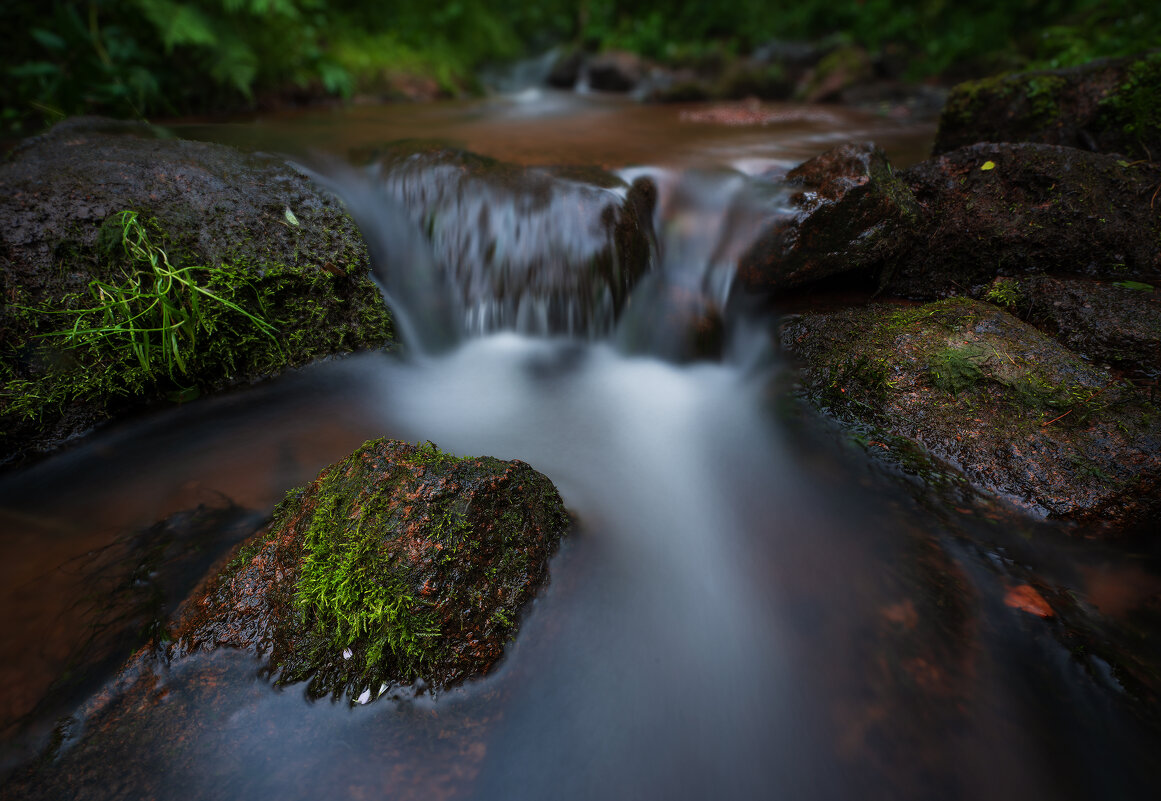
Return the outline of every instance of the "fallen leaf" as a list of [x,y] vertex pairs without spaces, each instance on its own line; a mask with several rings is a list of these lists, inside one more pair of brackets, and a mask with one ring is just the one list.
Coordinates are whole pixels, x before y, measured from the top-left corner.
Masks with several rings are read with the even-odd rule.
[[1054,616],[1054,611],[1048,603],[1032,586],[1024,584],[1009,588],[1003,600],[1007,606],[1036,615],[1042,618],[1049,618]]
[[980,167],[981,171],[988,171],[994,169],[996,166],[995,162],[988,160]]

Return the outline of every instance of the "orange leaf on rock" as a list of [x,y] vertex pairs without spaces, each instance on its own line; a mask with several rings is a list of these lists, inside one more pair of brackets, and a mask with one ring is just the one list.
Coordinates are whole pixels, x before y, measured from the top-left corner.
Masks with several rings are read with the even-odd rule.
[[1018,585],[1007,590],[1004,601],[1007,606],[1036,615],[1042,618],[1049,618],[1054,616],[1054,611],[1045,599],[1031,585]]

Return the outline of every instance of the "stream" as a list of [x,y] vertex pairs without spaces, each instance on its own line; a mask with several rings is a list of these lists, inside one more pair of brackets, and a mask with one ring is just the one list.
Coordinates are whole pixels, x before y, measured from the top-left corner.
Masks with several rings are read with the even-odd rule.
[[[902,167],[925,157],[935,126],[900,113],[783,106],[763,126],[696,123],[681,106],[643,106],[616,98],[528,91],[479,101],[305,111],[255,119],[174,125],[176,135],[283,152],[310,162],[347,202],[363,228],[398,226],[399,210],[355,173],[318,154],[361,164],[378,143],[430,136],[520,164],[600,164],[628,179],[649,176],[659,187],[657,262],[619,318],[589,317],[547,334],[534,309],[486,324],[478,306],[444,320],[396,287],[403,266],[434,258],[419,236],[384,236],[388,264],[379,277],[398,317],[403,348],[317,364],[263,384],[107,427],[48,459],[0,477],[0,579],[4,608],[1,777],[44,747],[59,720],[57,770],[21,798],[546,799],[1143,799],[1157,790],[1159,736],[1136,716],[1107,664],[1064,647],[1054,625],[1002,602],[1014,565],[1034,569],[1115,615],[1161,589],[1157,555],[1090,542],[1057,526],[924,495],[917,480],[871,462],[851,438],[793,401],[791,369],[778,354],[774,319],[730,304],[732,266],[778,198],[777,174],[841,141],[873,139]],[[577,521],[501,664],[491,675],[435,696],[420,686],[365,705],[307,700],[301,687],[274,688],[250,655],[228,652],[189,657],[123,698],[109,682],[137,632],[90,648],[92,627],[130,630],[146,601],[171,609],[215,559],[259,524],[283,495],[363,442],[381,436],[434,443],[447,452],[523,460],[552,478]],[[705,361],[675,348],[674,288],[694,287],[726,310],[723,356]],[[147,576],[125,573],[165,536]],[[154,523],[200,506],[204,513],[161,530]],[[128,618],[111,619],[109,597],[128,601]]]

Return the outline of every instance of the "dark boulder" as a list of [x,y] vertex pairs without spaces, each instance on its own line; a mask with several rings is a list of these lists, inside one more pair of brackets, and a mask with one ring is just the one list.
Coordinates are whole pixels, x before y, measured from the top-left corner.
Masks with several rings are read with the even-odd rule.
[[1128,371],[1132,375],[1151,381],[1161,376],[1161,292],[1151,285],[1135,281],[1101,282],[1088,279],[1035,275],[1022,278],[1001,277],[994,280],[984,295],[985,299],[1004,307],[1051,335],[1071,350],[1090,359]]
[[1161,276],[1161,205],[1151,202],[1161,178],[1161,169],[1148,165],[1128,166],[1116,157],[1052,145],[980,143],[936,157],[900,173],[923,209],[923,224],[911,239],[914,244],[885,271],[881,283],[890,291],[916,298],[963,292],[1000,274],[1015,275],[1043,272],[1156,283]]
[[928,454],[961,472],[972,484],[1034,514],[1093,522],[1112,530],[1156,512],[1161,478],[1161,411],[1139,389],[1080,358],[1040,332],[996,307],[960,297],[921,306],[875,305],[829,313],[812,313],[786,320],[782,329],[782,345],[803,363],[801,392],[813,405],[872,435],[888,449],[894,439],[918,445]]
[[1161,110],[1156,101],[1161,92],[1161,52],[1126,59],[1102,60],[1072,68],[1008,74],[960,84],[952,90],[940,119],[934,154],[939,154],[979,142],[1032,142],[1064,146],[1151,160],[1161,158]]
[[[278,158],[241,153],[219,145],[173,139],[146,125],[81,117],[59,124],[47,133],[21,143],[0,170],[0,289],[5,301],[0,317],[0,463],[52,447],[100,422],[146,406],[255,380],[327,355],[384,346],[391,341],[390,317],[369,275],[366,249],[354,224],[339,204]],[[167,270],[183,277],[165,296],[171,316],[154,322],[143,316],[137,328],[164,327],[152,342],[130,332],[132,315],[145,308]],[[99,311],[115,296],[126,300],[134,311],[128,315]],[[111,333],[72,339],[55,332],[102,327]]]
[[267,670],[283,684],[309,680],[308,693],[314,697],[347,695],[351,701],[376,699],[389,688],[420,679],[436,690],[488,672],[502,656],[506,643],[514,637],[521,610],[548,578],[548,561],[568,527],[568,518],[554,485],[544,476],[520,461],[503,462],[490,457],[455,458],[432,447],[377,439],[322,472],[311,485],[289,492],[268,528],[246,541],[222,570],[192,595],[180,614],[166,653],[170,659],[224,647],[247,649],[268,657]]
[[739,262],[740,285],[749,292],[769,293],[826,279],[842,273],[860,273],[870,286],[906,297],[930,299],[984,288],[997,275],[1064,274],[1118,281],[1161,283],[1161,206],[1153,198],[1161,181],[1161,166],[1128,163],[1112,156],[1052,145],[980,143],[932,159],[896,173],[880,151],[868,145],[844,145],[807,162],[789,173],[788,179],[802,190],[791,199],[792,212],[769,225]]
[[739,261],[739,277],[742,287],[753,292],[766,292],[803,285],[846,272],[864,270],[884,264],[908,242],[910,233],[921,227],[920,209],[907,186],[896,176],[883,151],[868,143],[841,145],[797,167],[787,175],[787,181],[798,190],[790,200],[793,211],[768,227]]
[[562,89],[571,89],[575,87],[578,81],[585,62],[585,53],[578,48],[569,48],[560,53],[554,60],[546,79],[547,84],[552,87]]
[[585,68],[590,88],[597,91],[616,92],[629,92],[636,88],[647,75],[647,64],[636,54],[625,51],[606,51],[590,58]]
[[630,184],[599,168],[571,167],[528,167],[502,162],[435,142],[409,141],[390,144],[380,151],[374,166],[384,187],[407,208],[414,222],[429,234],[437,263],[446,271],[473,325],[479,330],[516,329],[539,333],[600,333],[609,331],[634,285],[651,265],[656,187],[646,178]]

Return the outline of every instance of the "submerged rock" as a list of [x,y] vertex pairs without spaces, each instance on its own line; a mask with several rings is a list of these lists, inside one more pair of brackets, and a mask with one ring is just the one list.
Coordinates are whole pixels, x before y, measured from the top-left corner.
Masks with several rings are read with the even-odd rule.
[[[5,301],[0,317],[0,462],[52,447],[106,419],[170,398],[181,399],[260,378],[333,354],[384,346],[391,341],[391,319],[369,275],[366,249],[354,224],[338,202],[314,188],[306,178],[275,157],[244,154],[224,146],[173,139],[144,124],[79,117],[19,145],[0,170],[0,289]],[[75,329],[90,332],[78,339],[59,334]]]
[[419,680],[437,690],[489,672],[515,634],[520,612],[548,577],[548,560],[568,527],[568,518],[556,489],[547,478],[520,461],[503,462],[490,457],[457,458],[426,446],[377,439],[322,472],[312,484],[287,494],[268,528],[243,544],[226,566],[190,597],[180,614],[167,653],[170,659],[224,647],[249,649],[268,657],[267,669],[282,684],[307,681],[310,696],[343,696],[362,702],[378,698],[386,689]]
[[530,333],[608,333],[637,281],[651,266],[656,186],[644,177],[630,184],[598,168],[568,167],[521,167],[433,142],[407,141],[388,145],[374,164],[386,189],[407,207],[414,222],[429,234],[437,260],[459,292],[471,327],[479,331],[515,329]]
[[960,84],[952,90],[940,120],[934,151],[936,155],[979,142],[1032,142],[1072,147],[1151,160],[1161,157],[1161,114],[1156,103],[1161,90],[1161,52],[1126,59],[1102,60],[1072,68],[1008,74]]
[[895,438],[914,444],[961,472],[973,484],[1037,515],[1091,521],[1111,529],[1155,513],[1161,478],[1161,412],[1140,390],[1083,360],[1035,329],[993,306],[961,297],[917,307],[876,305],[830,313],[809,314],[787,320],[782,329],[783,346],[803,362],[802,392],[812,404],[861,429],[872,431],[887,449]]

